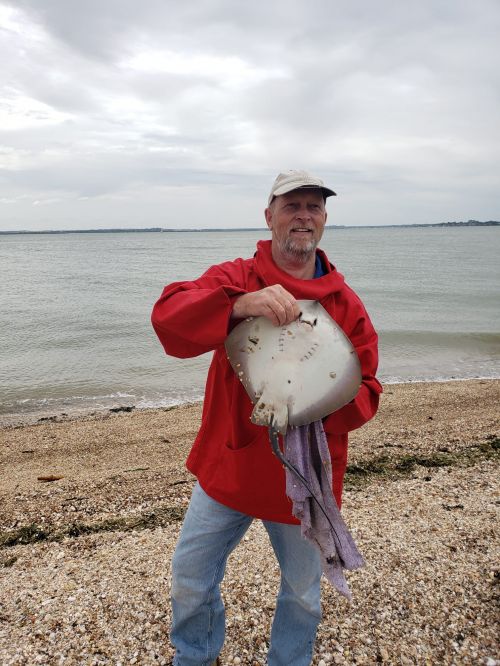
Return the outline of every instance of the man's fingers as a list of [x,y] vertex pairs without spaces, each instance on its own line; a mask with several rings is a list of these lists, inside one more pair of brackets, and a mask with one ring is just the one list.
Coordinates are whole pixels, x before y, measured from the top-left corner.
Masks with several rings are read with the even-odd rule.
[[287,315],[286,308],[278,301],[273,301],[269,306],[271,313],[272,311],[273,321],[272,319],[274,325],[279,326],[283,325],[287,323]]
[[286,322],[288,324],[297,319],[300,313],[300,309],[298,304],[295,299],[292,301],[287,301],[286,311],[287,315]]
[[281,324],[279,317],[279,316],[273,308],[269,305],[266,310],[267,311],[262,314],[268,319],[269,319],[274,326],[280,326]]
[[268,304],[276,318],[276,325],[285,325],[296,319],[299,313],[299,309],[295,298],[285,289],[281,285],[277,284],[264,289],[261,293],[265,298],[269,298]]
[[283,300],[274,300],[269,303],[269,307],[274,316],[273,324],[282,326],[289,324],[297,318],[300,312],[297,304],[285,299]]
[[292,322],[298,317],[300,310],[296,300],[289,292],[280,285],[276,284],[262,289],[256,292],[250,292],[238,298],[233,307],[233,316],[239,318],[250,316],[257,316],[262,315],[268,318],[275,326],[284,325]]

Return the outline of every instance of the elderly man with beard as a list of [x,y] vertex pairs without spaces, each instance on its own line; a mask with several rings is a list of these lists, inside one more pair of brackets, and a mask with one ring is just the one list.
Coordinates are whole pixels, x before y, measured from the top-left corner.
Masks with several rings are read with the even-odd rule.
[[318,246],[327,220],[326,198],[336,194],[318,178],[302,170],[279,174],[272,187],[264,217],[271,232],[271,241],[259,241],[254,257],[229,261],[210,268],[200,278],[168,285],[153,310],[152,323],[167,353],[183,359],[214,350],[207,380],[201,427],[188,458],[187,466],[197,479],[173,559],[172,576],[172,619],[171,640],[176,650],[174,661],[175,666],[197,666],[215,664],[224,641],[225,615],[220,589],[228,556],[234,550],[255,518],[263,521],[282,574],[269,643],[268,660],[269,666],[305,666],[311,662],[317,628],[321,617],[320,588],[321,568],[319,551],[301,536],[300,524],[292,514],[291,503],[285,492],[285,472],[269,446],[267,430],[250,422],[253,405],[228,362],[224,347],[225,338],[235,325],[248,316],[265,316],[276,326],[286,325],[299,317],[298,299],[318,300],[349,337],[360,359],[363,381],[355,400],[322,420],[333,464],[332,487],[337,504],[341,505],[342,484],[347,462],[347,433],[368,421],[376,413],[381,387],[375,377],[378,359],[377,337],[363,304]]

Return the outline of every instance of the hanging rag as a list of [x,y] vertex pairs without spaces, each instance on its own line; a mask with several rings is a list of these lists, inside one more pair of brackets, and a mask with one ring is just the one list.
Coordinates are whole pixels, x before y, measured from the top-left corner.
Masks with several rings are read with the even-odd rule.
[[[363,559],[342,517],[332,492],[332,467],[330,453],[322,422],[319,420],[311,424],[295,427],[289,427],[284,438],[284,455],[287,460],[299,473],[307,483],[309,489],[287,465],[286,468],[286,493],[292,502],[292,513],[301,523],[301,531],[303,536],[319,548],[324,574],[329,581],[342,595],[351,601],[351,594],[344,576],[343,569],[354,570],[364,565]],[[322,504],[325,514],[318,505],[317,500]],[[313,498],[312,491],[317,501]]]

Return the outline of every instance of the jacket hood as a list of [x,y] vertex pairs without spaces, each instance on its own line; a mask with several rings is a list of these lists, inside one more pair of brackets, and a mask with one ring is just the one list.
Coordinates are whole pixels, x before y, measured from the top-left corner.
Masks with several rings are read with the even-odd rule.
[[297,299],[321,300],[329,296],[334,292],[338,292],[342,290],[345,284],[343,275],[337,271],[329,261],[325,253],[320,249],[315,250],[321,259],[326,272],[322,277],[309,280],[304,280],[293,277],[279,268],[272,258],[271,241],[258,241],[257,250],[254,259],[254,269],[259,276],[266,285],[280,284]]

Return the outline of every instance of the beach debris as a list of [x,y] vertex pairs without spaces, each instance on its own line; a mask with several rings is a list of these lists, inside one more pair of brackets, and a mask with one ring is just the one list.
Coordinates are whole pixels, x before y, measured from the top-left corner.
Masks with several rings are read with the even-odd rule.
[[43,475],[37,477],[37,480],[43,482],[52,482],[60,480],[64,478],[64,476],[54,475]]
[[73,501],[81,501],[89,499],[88,497],[84,496],[76,496],[74,497],[70,497],[64,500],[63,501],[62,503],[63,505]]
[[301,312],[299,318],[286,326],[276,327],[265,317],[250,318],[237,325],[227,338],[225,343],[227,355],[236,374],[242,381],[255,407],[251,419],[256,424],[269,426],[271,422],[284,435],[288,425],[297,426],[311,423],[328,415],[353,400],[361,385],[361,375],[359,359],[349,339],[318,301],[299,300]]
[[132,412],[135,408],[135,406],[131,405],[133,406],[123,406],[112,408],[109,409],[109,412],[113,413],[128,412]]

